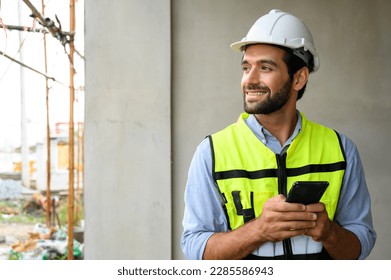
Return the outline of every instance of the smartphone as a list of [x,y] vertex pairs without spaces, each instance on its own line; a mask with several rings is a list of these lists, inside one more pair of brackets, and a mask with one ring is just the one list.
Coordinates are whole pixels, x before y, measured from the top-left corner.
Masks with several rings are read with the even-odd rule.
[[329,182],[325,181],[298,181],[293,183],[292,187],[287,195],[286,202],[299,203],[306,205],[319,202],[321,198],[329,184]]

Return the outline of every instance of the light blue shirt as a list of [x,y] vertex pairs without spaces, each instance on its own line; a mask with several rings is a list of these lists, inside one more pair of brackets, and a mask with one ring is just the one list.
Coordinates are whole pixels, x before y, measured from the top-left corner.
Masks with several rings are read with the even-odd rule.
[[[201,259],[208,239],[214,233],[228,231],[228,222],[222,206],[224,204],[217,185],[212,176],[212,162],[210,145],[208,139],[204,139],[197,148],[190,165],[185,193],[185,209],[183,221],[184,230],[182,236],[181,244],[183,252],[188,259]],[[345,149],[347,165],[336,214],[335,219],[341,226],[355,234],[361,242],[361,253],[358,259],[365,259],[371,251],[376,241],[376,233],[373,227],[370,198],[360,157],[355,144],[345,136],[340,134],[342,143]],[[284,145],[284,146],[257,121],[254,115],[250,115],[246,120],[247,124],[259,140],[275,153],[280,154],[284,153],[300,131],[302,122],[300,113],[299,118],[293,134]],[[291,239],[294,254],[318,253],[323,244],[313,241],[309,236],[299,236]],[[273,243],[268,241],[252,253],[255,255],[266,256],[284,255],[282,242]]]

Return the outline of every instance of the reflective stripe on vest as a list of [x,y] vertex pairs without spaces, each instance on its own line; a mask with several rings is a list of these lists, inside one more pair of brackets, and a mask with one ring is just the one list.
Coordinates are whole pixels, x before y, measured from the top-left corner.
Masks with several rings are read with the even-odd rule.
[[213,169],[213,176],[225,200],[225,208],[231,229],[237,228],[246,222],[260,215],[264,204],[268,199],[280,193],[286,195],[295,181],[329,181],[329,186],[321,200],[325,204],[330,220],[334,218],[346,166],[345,155],[338,134],[333,130],[309,121],[302,115],[302,130],[292,142],[286,153],[282,155],[277,155],[263,144],[245,123],[248,114],[243,113],[237,122],[209,137],[212,149]]

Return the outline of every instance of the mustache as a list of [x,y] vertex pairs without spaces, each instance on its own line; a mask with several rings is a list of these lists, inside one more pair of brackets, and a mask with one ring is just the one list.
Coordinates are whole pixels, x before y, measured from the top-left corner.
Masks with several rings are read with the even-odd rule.
[[265,86],[258,84],[249,84],[244,87],[245,90],[254,90],[265,91],[270,92],[270,89],[266,86]]

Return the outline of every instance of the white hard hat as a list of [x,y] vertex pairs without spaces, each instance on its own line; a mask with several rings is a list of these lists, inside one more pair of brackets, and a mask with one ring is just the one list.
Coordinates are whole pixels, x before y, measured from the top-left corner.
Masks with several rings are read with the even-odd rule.
[[313,60],[313,69],[309,70],[314,72],[319,69],[319,57],[316,51],[312,36],[306,25],[298,18],[288,13],[275,9],[273,9],[267,14],[259,18],[250,29],[245,37],[241,41],[233,43],[230,47],[234,50],[241,51],[243,46],[262,43],[277,45],[289,48],[293,50],[293,54],[298,56],[309,65],[309,61],[312,54]]

